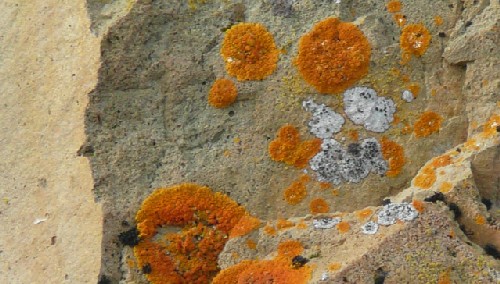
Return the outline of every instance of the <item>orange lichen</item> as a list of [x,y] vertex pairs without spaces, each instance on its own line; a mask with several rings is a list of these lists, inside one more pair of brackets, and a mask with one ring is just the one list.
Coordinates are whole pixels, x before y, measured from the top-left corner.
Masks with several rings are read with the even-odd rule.
[[408,89],[412,94],[414,98],[417,98],[420,92],[420,88],[421,89],[419,85],[415,83],[411,83],[413,84],[408,85]]
[[357,130],[350,130],[348,133],[348,135],[350,139],[350,140],[354,141],[358,141],[359,139],[359,134]]
[[440,192],[446,193],[452,190],[453,186],[452,183],[445,181],[446,182],[442,182],[439,188]]
[[226,33],[222,44],[221,53],[224,59],[226,71],[231,75],[236,77],[239,80],[261,80],[273,73],[276,69],[278,58],[280,52],[276,47],[273,36],[263,25],[256,23],[239,23],[231,27]]
[[291,261],[293,257],[298,256],[296,255],[301,255],[304,249],[302,245],[299,241],[292,240],[288,240],[280,243],[277,250],[278,252],[278,256],[277,258],[287,261]]
[[415,137],[419,138],[426,137],[434,133],[439,131],[443,118],[438,114],[434,112],[430,111],[425,111],[414,124],[413,130]]
[[481,134],[482,137],[487,138],[497,135],[498,135],[499,131],[500,123],[500,115],[492,115],[488,120],[483,126],[483,130]]
[[424,202],[423,202],[419,200],[413,200],[412,203],[413,207],[420,213],[421,213],[425,210],[425,206]]
[[275,161],[281,161],[299,168],[304,168],[312,157],[318,153],[321,147],[321,139],[312,139],[301,142],[298,129],[291,125],[284,125],[278,130],[276,139],[270,142],[268,150],[271,159]]
[[407,24],[407,20],[405,15],[401,14],[397,13],[399,14],[394,14],[393,17],[394,22],[399,26],[402,27]]
[[297,229],[306,229],[307,227],[307,223],[303,222],[305,221],[300,221],[296,226]]
[[339,223],[336,226],[339,231],[339,232],[344,233],[348,232],[350,229],[350,224],[347,222],[343,221]]
[[424,167],[420,173],[415,177],[414,182],[415,186],[419,187],[423,189],[429,189],[435,182],[437,177],[436,176],[434,168],[429,165]]
[[464,143],[464,148],[471,151],[476,151],[480,149],[479,145],[478,144],[476,139],[472,138],[471,138]]
[[[182,184],[171,187],[159,189],[153,192],[143,203],[136,216],[137,225],[141,239],[138,245],[133,248],[139,268],[149,264],[152,272],[145,275],[151,283],[208,283],[213,276],[218,272],[217,259],[227,240],[229,232],[233,229],[242,217],[248,214],[245,209],[222,193],[214,193],[209,188],[194,184]],[[165,234],[161,242],[156,239],[157,227],[168,226],[183,226],[180,232]]]
[[401,11],[402,5],[400,1],[394,0],[392,0],[388,2],[386,7],[387,7],[388,12],[393,13]]
[[451,164],[452,163],[452,159],[450,155],[446,154],[439,156],[432,159],[431,164],[433,167],[437,168],[444,167]]
[[264,233],[266,233],[268,235],[272,236],[276,235],[276,229],[273,227],[269,225],[266,225],[264,228]]
[[227,79],[217,79],[211,88],[208,97],[208,101],[210,105],[216,108],[223,108],[227,107],[232,104],[236,100],[237,96],[237,89],[235,85],[231,80]]
[[250,239],[248,239],[247,241],[246,239],[246,244],[249,249],[251,249],[255,250],[257,246],[257,244],[254,240]]
[[289,186],[289,187],[285,189],[284,194],[284,198],[289,204],[294,205],[298,204],[299,203],[306,197],[307,193],[306,186],[304,182],[303,183],[300,179],[295,181]]
[[342,92],[367,74],[371,55],[371,48],[367,39],[360,29],[353,24],[349,23],[343,22],[336,18],[328,18],[314,25],[310,32],[301,37],[299,44],[299,50],[298,55],[294,62],[304,79],[321,93],[337,94]]
[[388,171],[385,173],[389,177],[394,177],[400,174],[401,171],[406,162],[405,160],[403,147],[397,143],[386,138],[387,137],[382,137],[381,142],[382,153],[385,160],[388,161],[389,167]]
[[283,230],[295,226],[295,224],[291,221],[286,220],[281,218],[280,217],[277,221],[276,226],[278,229],[279,230]]
[[313,214],[324,213],[328,213],[329,211],[329,206],[325,200],[320,198],[318,198],[313,200],[312,200],[310,204],[310,212]]
[[434,17],[434,22],[436,26],[441,26],[444,22],[443,18],[440,16],[438,15]]
[[477,224],[482,225],[486,223],[486,219],[483,215],[478,213],[479,214],[476,214],[474,218],[474,222]]
[[369,217],[373,214],[373,211],[371,209],[367,208],[356,212],[356,215],[358,219],[363,220]]
[[330,189],[332,185],[330,184],[332,183],[325,182],[321,182],[320,181],[319,186],[321,190],[325,190]]
[[413,132],[413,128],[412,127],[409,123],[405,123],[402,129],[401,128],[401,133],[405,135],[408,134],[412,133]]
[[247,214],[242,217],[241,218],[235,225],[231,230],[229,234],[229,238],[232,238],[242,236],[247,234],[253,230],[259,227],[260,223],[261,223],[260,220],[254,217]]
[[450,269],[446,269],[446,270],[440,273],[438,279],[437,284],[452,284],[452,283],[450,279]]
[[342,265],[341,263],[337,262],[332,262],[334,263],[330,263],[328,266],[328,270],[331,271],[336,271],[340,269]]
[[426,27],[421,24],[411,24],[405,26],[402,31],[400,38],[400,45],[401,49],[407,53],[417,56],[422,56],[426,51],[429,46],[431,39],[430,33]]
[[338,189],[333,189],[331,192],[333,196],[339,196],[340,193]]

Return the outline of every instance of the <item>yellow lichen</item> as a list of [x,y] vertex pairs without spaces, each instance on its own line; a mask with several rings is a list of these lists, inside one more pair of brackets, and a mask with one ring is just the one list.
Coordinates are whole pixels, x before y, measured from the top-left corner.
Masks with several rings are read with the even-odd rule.
[[452,183],[445,181],[443,182],[442,182],[439,188],[440,192],[446,193],[452,190],[453,187]]
[[426,137],[434,133],[439,131],[443,118],[438,114],[434,112],[430,111],[425,111],[414,124],[413,130],[415,137],[419,138]]
[[226,32],[221,50],[221,54],[224,58],[226,70],[231,76],[235,76],[239,80],[261,80],[273,73],[276,68],[279,54],[279,51],[276,46],[272,34],[268,32],[266,28],[262,25],[257,23],[240,23],[233,26]]
[[402,31],[400,38],[400,43],[401,49],[407,53],[417,56],[422,56],[426,51],[429,46],[431,39],[430,33],[426,27],[421,24],[411,24],[405,26]]
[[208,101],[210,105],[216,108],[224,108],[230,106],[236,100],[237,96],[237,91],[236,87],[232,81],[227,79],[217,79],[211,88],[208,97]]
[[310,32],[301,37],[299,44],[299,52],[297,57],[294,62],[304,79],[321,93],[337,94],[342,92],[367,74],[371,55],[371,48],[367,39],[359,28],[350,23],[343,22],[336,18],[327,18],[314,26]]

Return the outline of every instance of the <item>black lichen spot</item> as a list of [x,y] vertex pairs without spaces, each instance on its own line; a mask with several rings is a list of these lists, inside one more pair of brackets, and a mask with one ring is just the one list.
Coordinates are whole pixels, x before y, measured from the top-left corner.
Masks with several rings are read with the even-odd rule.
[[235,113],[232,109],[231,111],[228,112],[228,115],[231,117],[233,117]]
[[453,211],[455,218],[456,219],[460,218],[462,215],[462,213],[460,209],[457,204],[453,203],[449,203],[448,206],[451,211]]
[[391,200],[387,198],[382,201],[382,205],[387,205],[391,203]]
[[434,195],[427,197],[423,200],[426,202],[436,203],[438,201],[445,201],[445,197],[444,197],[443,193],[439,192],[436,192]]
[[298,269],[302,267],[307,263],[310,261],[306,258],[300,255],[296,255],[298,256],[293,257],[292,262],[292,266],[294,269]]
[[144,274],[150,274],[152,272],[152,268],[150,264],[149,263],[145,264],[142,268],[143,275]]
[[486,254],[491,256],[495,258],[496,259],[500,259],[500,253],[496,247],[494,245],[490,244],[486,244],[484,248],[484,250]]
[[98,284],[110,284],[112,283],[110,279],[105,275],[102,275],[99,279],[97,283]]
[[347,152],[353,156],[355,157],[359,157],[361,153],[362,148],[360,144],[358,143],[352,143],[348,145],[348,147]]
[[378,268],[375,273],[374,282],[374,284],[383,284],[385,281],[386,275],[387,277],[387,272],[385,272],[382,268]]
[[446,35],[444,32],[440,32],[439,31],[438,36],[443,38],[447,36]]
[[492,206],[492,204],[491,200],[488,199],[483,197],[481,200],[481,202],[485,205],[487,210],[490,210]]
[[124,245],[127,245],[132,247],[138,244],[140,240],[139,235],[139,233],[136,227],[133,228],[127,231],[120,233],[118,237],[120,242]]

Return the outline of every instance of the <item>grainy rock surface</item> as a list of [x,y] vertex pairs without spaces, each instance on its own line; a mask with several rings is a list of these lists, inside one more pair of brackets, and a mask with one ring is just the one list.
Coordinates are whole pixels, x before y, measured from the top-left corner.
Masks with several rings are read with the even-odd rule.
[[[99,279],[127,283],[146,283],[130,248],[121,245],[117,235],[136,226],[134,217],[142,202],[154,189],[184,182],[196,182],[228,195],[271,227],[280,218],[307,225],[303,228],[291,228],[270,236],[263,228],[228,242],[218,261],[223,269],[243,259],[272,258],[280,241],[290,238],[301,240],[314,267],[311,284],[325,278],[326,283],[373,283],[375,278],[385,277],[387,283],[428,283],[447,277],[458,283],[496,283],[500,264],[481,250],[487,243],[499,247],[499,172],[493,169],[500,166],[499,137],[478,138],[487,119],[500,111],[500,3],[486,0],[401,1],[408,24],[422,23],[433,37],[425,55],[405,60],[399,45],[401,29],[386,8],[386,1],[372,0],[332,1],[328,0],[240,1],[210,0],[101,0],[73,1],[61,6],[51,0],[39,5],[10,0],[0,4],[0,43],[8,47],[0,52],[2,111],[0,115],[2,166],[1,193],[0,220],[7,225],[0,238],[0,257],[8,259],[0,270],[0,282],[13,283],[95,283]],[[348,120],[341,95],[320,95],[302,79],[293,63],[301,36],[326,17],[338,17],[343,21],[352,22],[366,35],[372,47],[369,74],[352,86],[373,88],[378,96],[393,100],[396,109],[387,131],[378,134]],[[267,147],[279,128],[287,123],[298,127],[302,140],[314,138],[307,126],[313,115],[301,107],[307,99],[323,105],[344,117],[345,123],[331,136],[346,148],[358,141],[387,138],[402,146],[406,163],[397,177],[390,177],[371,173],[358,182],[343,182],[325,191],[309,167],[300,169],[270,160]],[[257,22],[266,26],[282,51],[275,73],[261,81],[235,81],[239,93],[236,103],[226,109],[214,109],[207,104],[208,91],[216,78],[228,78],[220,50],[225,31],[237,22]],[[431,196],[436,191],[444,191],[444,201],[428,204],[416,220],[380,227],[375,235],[363,235],[361,227],[367,220],[358,219],[355,212],[368,208],[377,212],[385,199],[409,202]],[[331,212],[350,222],[351,229],[343,235],[336,230],[316,230],[311,225],[310,202],[318,197],[326,201]],[[443,118],[438,132],[417,139],[411,128],[425,111],[433,111]],[[453,163],[438,169],[436,179],[426,191],[418,187],[418,179],[435,157],[453,153]],[[311,175],[306,198],[296,205],[286,203],[283,191],[304,172]],[[409,103],[400,96],[406,89],[411,91],[415,99]],[[449,209],[452,202],[463,214],[455,219]],[[257,244],[257,250],[248,249],[244,242],[251,237]],[[342,264],[338,270],[327,269],[332,262]],[[26,266],[34,267],[32,274],[19,272]],[[48,219],[34,226],[35,218]],[[66,260],[78,254],[78,261]],[[484,198],[492,204],[487,209]],[[14,250],[12,244],[23,244]]]

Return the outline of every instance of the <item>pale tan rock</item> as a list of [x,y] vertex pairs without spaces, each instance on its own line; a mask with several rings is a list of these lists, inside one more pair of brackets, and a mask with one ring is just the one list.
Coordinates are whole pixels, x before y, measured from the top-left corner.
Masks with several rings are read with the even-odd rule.
[[99,56],[99,40],[91,35],[84,1],[6,1],[0,2],[0,102],[0,154],[2,158],[0,162],[0,283],[96,283],[100,264],[102,220],[101,207],[94,202],[92,191],[93,183],[88,160],[76,155],[85,138],[83,118],[88,92],[96,85]]

